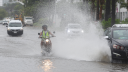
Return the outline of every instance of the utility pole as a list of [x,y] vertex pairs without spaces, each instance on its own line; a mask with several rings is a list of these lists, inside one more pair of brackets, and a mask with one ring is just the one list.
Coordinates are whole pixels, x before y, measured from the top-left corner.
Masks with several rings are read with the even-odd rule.
[[112,1],[112,16],[111,25],[112,27],[115,23],[115,5],[116,3],[115,2],[117,1],[113,0]]

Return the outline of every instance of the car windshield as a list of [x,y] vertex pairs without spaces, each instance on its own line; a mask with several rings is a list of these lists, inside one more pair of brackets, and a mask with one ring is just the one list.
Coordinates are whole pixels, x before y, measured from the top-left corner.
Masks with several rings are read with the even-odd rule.
[[69,25],[69,28],[76,29],[78,29],[82,27],[79,25]]
[[22,26],[21,23],[11,23],[10,22],[9,27],[21,27]]
[[5,22],[9,22],[7,21],[2,21]]
[[113,38],[116,39],[128,39],[128,29],[124,29],[126,30],[113,30]]
[[31,20],[33,19],[31,18],[25,18]]

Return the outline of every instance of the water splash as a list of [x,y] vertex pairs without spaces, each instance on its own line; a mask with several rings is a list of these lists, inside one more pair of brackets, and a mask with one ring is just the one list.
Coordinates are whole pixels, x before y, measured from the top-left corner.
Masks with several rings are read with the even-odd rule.
[[[68,13],[68,15],[73,15],[73,19],[72,21],[72,19],[69,21],[65,20],[65,22],[60,16],[59,22],[61,19],[61,21],[60,25],[61,24],[65,23],[65,25],[61,26],[61,31],[59,30],[60,28],[58,30],[56,35],[57,37],[52,39],[53,47],[53,51],[52,49],[54,56],[70,59],[80,60],[93,61],[110,61],[110,57],[111,53],[110,54],[110,49],[107,42],[103,37],[103,30],[101,25],[100,22],[96,23],[92,20],[93,19],[89,17],[92,15],[89,16],[88,14],[84,14],[84,12],[78,7],[71,5],[66,5],[68,4],[61,6],[63,10],[60,11]],[[64,33],[64,29],[62,28],[66,28],[65,27],[69,22],[76,23],[76,22],[82,25],[83,28],[85,32],[84,35],[80,36],[79,38],[79,36],[72,38],[68,38]],[[66,7],[64,6],[68,7],[67,9],[69,10],[65,11],[63,7]],[[72,17],[68,16],[70,17],[68,19],[72,18]],[[57,19],[56,20],[57,22]]]

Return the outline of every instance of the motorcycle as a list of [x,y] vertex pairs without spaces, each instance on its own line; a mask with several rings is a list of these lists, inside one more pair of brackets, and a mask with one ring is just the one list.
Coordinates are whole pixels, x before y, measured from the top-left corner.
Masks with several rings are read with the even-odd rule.
[[[52,37],[48,38],[45,38],[43,44],[42,46],[41,44],[42,53],[43,55],[47,55],[51,53],[51,48],[52,46],[50,38]],[[40,35],[40,33],[37,34]],[[53,33],[55,33],[54,31]],[[42,38],[41,36],[40,38]]]

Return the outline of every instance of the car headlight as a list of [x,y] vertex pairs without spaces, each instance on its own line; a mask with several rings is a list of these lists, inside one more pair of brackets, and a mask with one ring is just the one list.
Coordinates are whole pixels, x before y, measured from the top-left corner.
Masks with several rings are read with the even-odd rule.
[[84,33],[83,29],[81,32]]
[[23,28],[19,29],[22,30],[23,30]]
[[9,28],[6,30],[11,30]]
[[49,42],[49,39],[46,39],[46,42]]
[[70,31],[71,30],[68,30],[68,34]]

